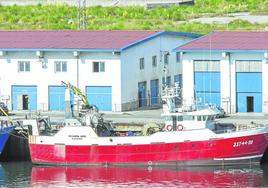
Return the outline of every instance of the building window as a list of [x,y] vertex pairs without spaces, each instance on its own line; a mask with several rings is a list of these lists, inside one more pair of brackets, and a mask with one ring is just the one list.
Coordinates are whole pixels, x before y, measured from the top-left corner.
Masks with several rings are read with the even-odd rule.
[[157,67],[157,56],[152,56],[152,67]]
[[181,54],[182,53],[178,52],[176,54],[176,62],[179,63],[181,62]]
[[93,72],[105,72],[105,63],[103,62],[93,62]]
[[67,62],[65,61],[55,61],[55,72],[67,72]]
[[140,64],[139,62],[140,68],[140,70],[143,70],[144,68],[144,58],[140,58]]
[[18,71],[21,72],[30,72],[30,61],[19,61],[18,64]]
[[167,65],[169,64],[169,53],[166,53],[164,56],[164,64]]
[[262,72],[262,61],[258,60],[238,60],[234,61],[236,62],[236,72]]
[[194,60],[194,71],[197,72],[220,72],[220,61],[218,60]]

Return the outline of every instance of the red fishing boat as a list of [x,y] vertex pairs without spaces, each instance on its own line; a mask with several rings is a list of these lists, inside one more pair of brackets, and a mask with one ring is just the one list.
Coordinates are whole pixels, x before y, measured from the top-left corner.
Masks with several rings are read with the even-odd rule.
[[83,121],[75,119],[66,119],[62,128],[58,130],[52,130],[46,119],[39,119],[25,120],[24,124],[29,126],[29,144],[31,160],[35,164],[68,165],[145,165],[153,166],[156,165],[188,165],[192,166],[199,165],[223,165],[246,164],[259,164],[262,157],[268,146],[268,126],[266,125],[251,123],[246,125],[224,124],[217,124],[214,120],[217,114],[212,106],[201,107],[195,104],[189,106],[181,105],[177,105],[180,90],[178,86],[165,88],[162,96],[163,102],[163,118],[165,118],[165,124],[163,127],[151,126],[145,126],[145,130],[143,135],[138,135],[132,134],[121,136],[114,134],[110,125],[101,118],[98,113],[91,112],[86,115]]

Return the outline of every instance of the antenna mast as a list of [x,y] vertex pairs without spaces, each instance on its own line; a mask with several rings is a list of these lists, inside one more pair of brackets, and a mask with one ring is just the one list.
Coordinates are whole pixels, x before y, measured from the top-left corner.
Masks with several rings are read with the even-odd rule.
[[80,30],[81,29],[81,25],[82,23],[82,28],[84,31],[86,28],[86,0],[78,0],[77,14],[78,20],[78,30]]

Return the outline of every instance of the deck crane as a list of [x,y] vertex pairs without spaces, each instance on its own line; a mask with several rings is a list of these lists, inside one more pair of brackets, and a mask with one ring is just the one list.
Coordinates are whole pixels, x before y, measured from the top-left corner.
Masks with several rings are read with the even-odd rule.
[[61,81],[61,84],[68,88],[71,91],[82,100],[83,104],[82,106],[82,110],[79,115],[81,117],[83,117],[83,121],[88,125],[89,125],[93,126],[98,134],[108,134],[110,135],[113,128],[113,127],[110,121],[104,121],[103,116],[103,114],[99,113],[98,110],[97,106],[93,105],[90,105],[88,100],[85,94],[77,87],[68,82]]
[[89,103],[87,98],[85,94],[77,87],[73,85],[69,82],[67,82],[61,81],[61,84],[65,86],[71,90],[74,94],[75,95],[79,97],[82,101],[83,102],[82,109],[91,109],[92,107]]

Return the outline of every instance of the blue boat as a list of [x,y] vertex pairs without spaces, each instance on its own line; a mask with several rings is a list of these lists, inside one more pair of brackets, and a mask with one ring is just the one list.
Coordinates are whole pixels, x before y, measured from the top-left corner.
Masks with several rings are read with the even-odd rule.
[[0,134],[0,153],[1,155],[4,149],[6,144],[11,132],[14,130],[15,126],[3,126],[1,123]]

